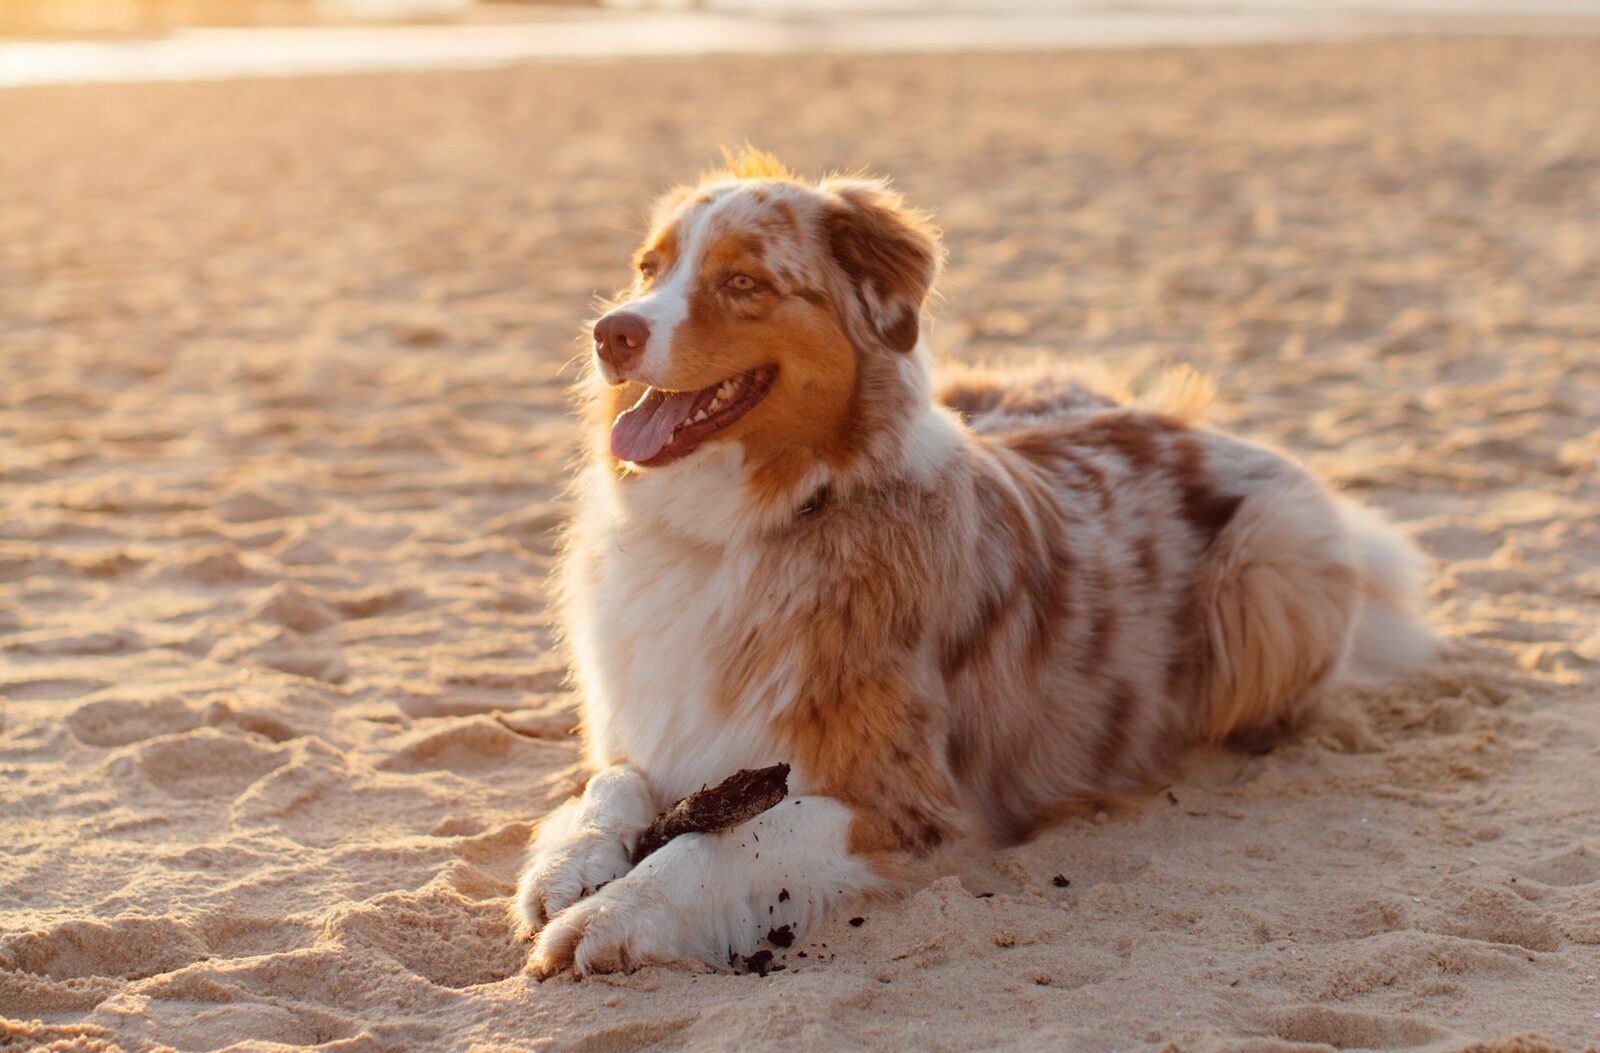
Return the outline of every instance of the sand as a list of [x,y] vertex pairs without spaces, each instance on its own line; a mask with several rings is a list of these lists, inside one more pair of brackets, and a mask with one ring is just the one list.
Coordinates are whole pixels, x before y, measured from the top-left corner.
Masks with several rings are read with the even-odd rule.
[[[1413,41],[1290,47],[980,57],[664,60],[546,65],[502,72],[4,91],[0,108],[0,1046],[73,1049],[835,1049],[1169,1051],[1581,1049],[1600,1046],[1600,136],[1597,41]],[[1060,826],[996,857],[990,877],[949,878],[790,949],[766,979],[656,966],[626,977],[535,983],[504,917],[523,843],[578,755],[545,586],[574,431],[563,396],[590,297],[619,283],[648,195],[748,136],[807,169],[872,165],[939,212],[953,255],[933,340],[948,355],[1085,354],[1141,371],[1191,361],[1221,381],[1220,423],[1289,448],[1349,492],[1389,511],[1438,559],[1436,623],[1461,652],[1408,682],[1357,696],[1381,740],[1362,753],[1311,739],[1263,756],[1199,755],[1167,792]]]

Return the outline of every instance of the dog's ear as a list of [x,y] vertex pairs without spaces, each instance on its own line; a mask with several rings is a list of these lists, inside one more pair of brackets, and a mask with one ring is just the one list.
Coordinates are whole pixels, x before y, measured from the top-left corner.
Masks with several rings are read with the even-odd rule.
[[825,181],[819,188],[837,198],[827,208],[824,219],[827,244],[847,284],[840,307],[858,338],[900,352],[909,352],[917,345],[922,309],[944,259],[939,233],[926,214],[907,208],[901,195],[881,180],[839,179]]

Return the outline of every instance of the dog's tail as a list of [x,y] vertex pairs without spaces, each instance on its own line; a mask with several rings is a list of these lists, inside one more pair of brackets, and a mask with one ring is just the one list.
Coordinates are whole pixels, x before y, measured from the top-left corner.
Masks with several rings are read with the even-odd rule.
[[1421,620],[1425,559],[1413,545],[1376,514],[1352,502],[1330,497],[1311,478],[1290,476],[1275,487],[1248,497],[1210,552],[1195,594],[1208,654],[1199,711],[1203,738],[1218,742],[1269,744],[1322,711],[1331,684],[1391,679],[1404,674],[1433,656],[1441,644]]
[[[1412,541],[1377,512],[1350,499],[1334,497],[1339,523],[1353,547],[1358,597],[1353,630],[1336,678],[1350,682],[1367,683],[1397,679],[1443,652],[1445,643],[1425,625],[1426,589],[1430,561]],[[1168,370],[1135,403],[1144,408],[1189,420],[1199,418],[1212,401],[1216,388],[1209,378],[1185,367]],[[1306,536],[1317,536],[1313,524],[1305,524]]]
[[1360,594],[1351,643],[1341,670],[1341,679],[1361,684],[1396,679],[1424,664],[1443,650],[1443,641],[1423,623],[1429,559],[1406,537],[1378,513],[1349,499],[1338,499],[1340,516],[1357,552]]

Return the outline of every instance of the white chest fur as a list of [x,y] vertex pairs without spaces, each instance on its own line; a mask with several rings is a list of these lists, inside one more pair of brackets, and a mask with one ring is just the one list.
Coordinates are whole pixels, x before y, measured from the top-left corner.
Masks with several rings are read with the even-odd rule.
[[748,593],[753,550],[705,546],[676,536],[635,529],[598,516],[587,519],[592,533],[582,543],[584,552],[571,570],[565,613],[577,678],[584,697],[585,734],[590,763],[600,766],[625,760],[646,771],[654,791],[665,801],[717,782],[737,770],[787,760],[769,726],[775,699],[730,699],[721,678],[727,648],[740,646],[761,606]]

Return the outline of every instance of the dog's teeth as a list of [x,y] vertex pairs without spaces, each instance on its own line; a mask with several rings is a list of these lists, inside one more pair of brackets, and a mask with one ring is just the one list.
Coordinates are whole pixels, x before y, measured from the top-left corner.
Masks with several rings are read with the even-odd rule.
[[720,408],[721,402],[719,398],[713,398],[708,408],[708,412],[714,412]]
[[733,385],[731,381],[725,381],[717,390],[717,397],[724,399],[731,397],[733,393]]
[[700,410],[695,416],[692,421],[694,424],[704,420],[708,415],[707,410]]

